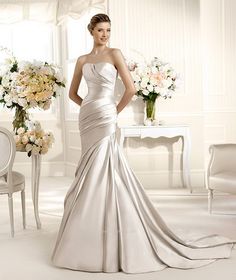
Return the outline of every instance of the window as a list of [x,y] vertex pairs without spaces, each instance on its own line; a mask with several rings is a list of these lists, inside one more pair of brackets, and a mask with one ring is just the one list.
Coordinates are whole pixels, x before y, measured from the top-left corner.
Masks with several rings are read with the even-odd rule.
[[[54,61],[54,53],[53,49],[54,36],[53,38],[54,27],[52,24],[48,24],[39,22],[29,21],[24,21],[13,24],[0,24],[1,46],[6,47],[12,51],[15,57],[19,60],[26,60],[31,61],[35,60],[46,61],[50,63]],[[29,113],[33,113],[37,114],[37,119],[45,118],[43,116],[47,117],[55,111],[54,104],[49,110],[45,111],[38,109],[31,109]],[[3,108],[1,106],[1,112],[5,115],[10,113],[9,109]]]

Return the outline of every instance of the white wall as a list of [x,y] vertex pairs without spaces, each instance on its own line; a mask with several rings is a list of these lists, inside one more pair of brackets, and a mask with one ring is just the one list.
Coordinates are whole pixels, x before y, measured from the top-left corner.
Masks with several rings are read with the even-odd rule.
[[[112,33],[111,46],[121,48],[124,54],[131,57],[138,58],[138,52],[144,55],[148,60],[155,56],[171,63],[183,79],[183,86],[171,100],[157,100],[157,118],[162,120],[167,124],[188,124],[190,127],[192,143],[191,156],[191,177],[193,187],[204,187],[204,172],[208,157],[208,147],[210,143],[227,142],[236,142],[236,129],[234,123],[236,108],[236,96],[234,92],[234,68],[236,56],[234,51],[236,42],[235,22],[236,3],[232,0],[155,0],[148,0],[144,1],[138,0],[121,1],[109,0],[109,12],[112,22]],[[131,139],[126,147],[127,155],[132,167],[146,188],[157,188],[170,187],[167,148],[173,143],[165,139],[157,140],[153,139],[137,140]],[[138,104],[133,103],[120,114],[119,124],[133,123],[142,121],[143,115],[143,104],[139,102]],[[181,147],[180,142],[174,142],[174,179],[173,188],[182,185],[179,179],[180,171],[180,155]]]
[[[234,124],[236,109],[236,96],[234,92],[234,67],[236,60],[235,49],[236,41],[235,20],[236,4],[234,0],[118,0],[108,0],[108,10],[112,23],[112,34],[110,46],[120,48],[125,56],[137,59],[142,55],[148,60],[155,56],[171,63],[181,75],[183,80],[183,85],[172,99],[165,100],[159,99],[157,103],[157,118],[168,124],[188,124],[190,127],[192,143],[191,156],[191,177],[193,187],[204,187],[204,171],[208,158],[208,147],[210,143],[229,142],[236,142],[236,128]],[[143,184],[145,188],[165,188],[181,186],[180,175],[180,162],[181,142],[177,139],[169,140],[164,139],[133,139],[126,142],[125,149],[131,166]],[[68,98],[68,88],[64,99],[58,100],[57,110],[47,119],[41,121],[45,128],[52,129],[56,137],[56,143],[54,147],[43,159],[42,175],[69,175],[73,176],[81,153],[78,125],[78,114],[72,118],[66,113]],[[143,101],[131,102],[120,114],[118,121],[120,125],[124,124],[139,123],[143,121]],[[174,172],[173,186],[170,187],[168,159],[168,150],[173,144]],[[16,168],[29,174],[25,169],[30,167],[30,162],[25,155],[18,154],[16,160]],[[58,44],[62,46],[62,54],[57,55],[64,65],[67,58],[66,49],[66,39],[63,32]],[[124,90],[118,81],[116,89],[117,101]],[[11,121],[5,117],[4,126],[11,128]]]
[[203,75],[203,85],[204,105],[205,153],[206,156],[208,148],[210,143],[232,142],[236,143],[236,128],[235,124],[236,116],[236,93],[235,84],[236,46],[236,20],[235,16],[236,10],[236,1],[232,0],[201,0],[201,7],[202,47]]
[[[122,48],[124,55],[138,58],[137,53],[141,53],[149,60],[155,56],[159,56],[162,60],[170,62],[176,70],[181,74],[184,84],[172,99],[165,100],[159,98],[157,102],[157,118],[162,120],[167,124],[188,124],[190,127],[192,142],[191,159],[191,172],[193,185],[198,186],[203,184],[204,155],[204,140],[203,129],[204,125],[203,106],[202,83],[200,52],[200,10],[199,1],[191,0],[186,1],[178,0],[166,1],[160,0],[154,1],[150,0],[144,1],[135,0],[127,1],[117,1],[111,0],[109,8],[112,22],[112,46]],[[127,150],[129,160],[136,173],[146,188],[157,188],[170,187],[168,164],[168,147],[173,144],[174,148],[174,178],[173,187],[181,186],[180,175],[180,162],[181,142],[176,139],[172,141],[165,139],[146,139],[141,141],[138,139],[128,141]],[[137,104],[133,103],[120,114],[119,124],[132,123],[137,120],[142,122],[143,116],[143,102]]]

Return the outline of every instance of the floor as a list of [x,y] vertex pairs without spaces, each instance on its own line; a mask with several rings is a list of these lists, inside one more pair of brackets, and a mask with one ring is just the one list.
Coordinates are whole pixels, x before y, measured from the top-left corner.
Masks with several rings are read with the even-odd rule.
[[[232,252],[232,257],[229,259],[219,260],[207,266],[196,269],[185,270],[173,269],[168,268],[162,271],[151,273],[130,275],[122,273],[109,274],[99,273],[88,273],[56,268],[51,265],[50,258],[54,245],[63,210],[63,202],[65,194],[72,181],[72,178],[62,177],[41,178],[40,189],[40,216],[42,224],[42,230],[36,229],[31,198],[30,187],[30,182],[27,180],[27,194],[26,198],[27,212],[27,230],[22,229],[20,205],[20,194],[15,194],[14,199],[15,221],[15,237],[11,239],[10,234],[8,210],[7,200],[7,196],[0,196],[0,280],[11,280],[15,279],[20,280],[60,280],[115,279],[132,279],[138,280],[143,279],[148,280],[155,279],[162,280],[169,279],[167,280],[180,279],[182,280],[209,279],[214,276],[214,280],[223,279],[231,280],[236,279],[236,247]],[[223,235],[236,240],[236,197],[234,196],[220,194],[214,199],[214,213],[210,216],[207,212],[207,196],[205,190],[195,191],[191,196],[188,190],[183,190],[169,190],[147,191],[156,206],[156,207],[171,229],[175,231],[181,237],[187,238],[189,234],[210,234],[215,233]]]

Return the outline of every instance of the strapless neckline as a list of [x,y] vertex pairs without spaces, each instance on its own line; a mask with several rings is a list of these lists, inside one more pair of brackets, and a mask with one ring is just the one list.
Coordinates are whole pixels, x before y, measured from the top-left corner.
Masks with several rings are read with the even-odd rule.
[[111,63],[107,62],[97,62],[95,63],[87,62],[83,64],[82,69],[83,69],[85,65],[92,65],[103,64],[107,64],[112,66],[113,68],[113,70],[114,68],[116,72],[117,71],[116,67]]

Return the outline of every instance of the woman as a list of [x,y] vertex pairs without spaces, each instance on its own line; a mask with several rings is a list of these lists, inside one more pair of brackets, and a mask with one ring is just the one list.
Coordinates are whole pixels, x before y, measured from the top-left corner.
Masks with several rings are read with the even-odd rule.
[[[79,270],[95,272],[112,272],[123,271],[127,273],[137,273],[155,271],[170,267],[185,269],[199,267],[210,263],[219,258],[229,258],[234,243],[226,238],[214,235],[199,239],[188,244],[179,238],[169,229],[156,210],[146,194],[141,184],[129,166],[116,140],[117,115],[129,102],[135,92],[134,84],[122,54],[120,50],[106,47],[110,34],[110,18],[104,14],[98,14],[92,17],[88,28],[94,40],[94,45],[91,52],[78,58],[69,93],[70,98],[80,106],[79,123],[82,147],[82,154],[76,172],[75,178],[66,196],[64,206],[64,213],[52,259],[56,266]],[[116,107],[114,96],[114,88],[118,72],[125,86],[125,93]],[[88,86],[88,95],[83,99],[76,94],[83,74]]]

